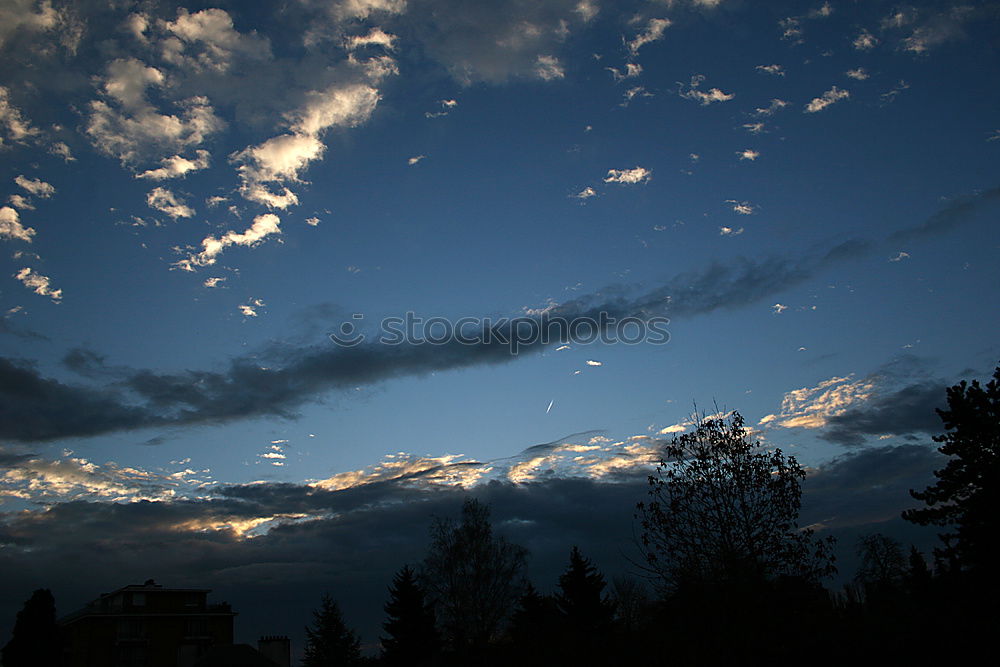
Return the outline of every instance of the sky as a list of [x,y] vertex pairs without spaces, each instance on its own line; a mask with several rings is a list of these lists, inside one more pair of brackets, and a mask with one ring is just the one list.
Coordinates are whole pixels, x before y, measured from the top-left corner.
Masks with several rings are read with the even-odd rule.
[[[793,454],[808,470],[802,524],[849,536],[883,528],[910,537],[897,517],[942,461],[932,447],[948,385],[990,375],[998,360],[1000,159],[999,2],[600,0],[290,0],[284,3],[71,2],[2,0],[0,8],[0,575],[2,629],[34,587],[51,587],[63,613],[104,591],[152,577],[167,586],[207,585],[243,608],[236,635],[298,633],[322,587],[340,599],[370,646],[376,639],[384,589],[396,568],[422,558],[431,517],[454,515],[468,493],[492,502],[496,525],[532,550],[535,584],[545,591],[576,543],[611,573],[626,571],[633,510],[664,441],[692,428],[693,415],[739,411],[764,445]],[[602,313],[633,328],[606,327],[614,336],[508,342],[512,322],[589,321]],[[385,318],[409,318],[413,335],[395,342]],[[260,589],[286,614],[278,624],[260,605]]]

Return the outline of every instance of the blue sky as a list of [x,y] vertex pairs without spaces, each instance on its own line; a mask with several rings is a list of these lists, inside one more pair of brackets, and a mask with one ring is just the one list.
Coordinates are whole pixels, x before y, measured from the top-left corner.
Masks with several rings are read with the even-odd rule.
[[[301,0],[277,5],[12,1],[0,5],[0,214],[3,405],[0,409],[0,503],[11,559],[20,544],[57,553],[32,527],[59,520],[53,508],[106,512],[148,500],[191,517],[160,526],[171,539],[267,540],[269,526],[325,521],[325,510],[216,511],[227,489],[299,488],[307,495],[394,479],[405,469],[436,489],[468,491],[489,480],[517,485],[563,478],[609,483],[648,472],[659,440],[684,430],[693,410],[739,410],[766,444],[792,451],[817,472],[882,456],[888,481],[929,447],[946,385],[990,373],[998,358],[998,157],[1000,138],[996,2],[743,2],[736,0],[583,1]],[[670,317],[668,345],[553,345],[514,357],[457,347],[401,351],[367,343],[356,358],[327,338],[346,320],[371,335],[383,317],[518,317],[540,312],[571,313],[613,303],[625,314]],[[849,526],[896,515],[896,504],[861,511],[847,498],[820,520]],[[522,450],[552,442],[541,458]],[[90,548],[83,534],[64,550]]]

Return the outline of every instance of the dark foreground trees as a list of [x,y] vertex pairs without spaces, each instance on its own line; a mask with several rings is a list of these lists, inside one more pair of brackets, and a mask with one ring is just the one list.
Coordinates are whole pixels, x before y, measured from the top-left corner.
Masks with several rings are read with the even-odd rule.
[[24,667],[40,665],[58,665],[61,657],[61,647],[60,635],[56,622],[56,614],[54,597],[48,589],[39,589],[26,601],[22,610],[18,612],[10,641],[0,651],[2,664],[8,667]]
[[423,589],[419,586],[415,572],[408,566],[404,566],[395,576],[389,591],[390,598],[383,608],[389,617],[383,626],[387,636],[381,638],[383,665],[404,665],[416,667],[431,664],[440,647],[440,642],[436,627],[434,610],[427,602]]
[[912,497],[925,503],[926,507],[904,511],[903,518],[921,525],[952,527],[953,531],[940,535],[946,545],[941,554],[956,564],[960,569],[972,571],[977,576],[996,576],[994,571],[1000,558],[997,511],[1000,506],[1000,366],[997,366],[991,381],[984,386],[974,379],[970,385],[965,380],[947,390],[948,410],[937,410],[947,432],[932,439],[941,444],[939,451],[950,458],[945,468],[934,472],[938,482],[921,492],[911,491]]
[[663,623],[667,630],[664,639],[678,664],[700,665],[741,664],[787,664],[804,658],[805,647],[826,632],[832,611],[820,580],[833,571],[832,540],[819,540],[797,525],[804,471],[793,457],[787,457],[779,450],[766,450],[749,434],[739,413],[724,417],[699,419],[694,431],[674,438],[666,447],[656,475],[649,478],[648,501],[639,504],[637,514],[641,527],[641,547],[647,571],[663,593]]
[[355,665],[361,662],[360,641],[356,633],[348,628],[345,623],[338,605],[329,595],[324,595],[319,609],[313,611],[313,625],[306,628],[306,644],[303,661],[303,667],[327,667]]
[[778,449],[768,451],[751,438],[740,414],[735,412],[724,418],[701,418],[695,431],[676,437],[666,447],[655,476],[649,476],[649,499],[637,506],[642,529],[641,546],[647,565],[665,592],[790,576],[813,584],[834,571],[829,541],[813,539],[812,531],[797,526],[801,495],[800,483],[806,474],[794,457],[787,457]]
[[431,546],[423,564],[421,580],[435,608],[442,633],[451,650],[458,655],[476,655],[499,638],[526,584],[524,576],[527,553],[525,549],[494,533],[490,521],[490,507],[474,499],[469,499],[464,502],[460,523],[447,519],[437,519],[431,529]]

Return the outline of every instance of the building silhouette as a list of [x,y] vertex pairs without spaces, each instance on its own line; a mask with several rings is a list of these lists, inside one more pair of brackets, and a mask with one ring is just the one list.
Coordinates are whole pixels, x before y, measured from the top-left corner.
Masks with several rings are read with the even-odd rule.
[[65,639],[63,663],[66,667],[194,667],[216,647],[229,647],[233,645],[235,614],[227,603],[209,604],[207,598],[210,589],[170,589],[148,580],[143,585],[130,585],[102,595],[79,610],[60,619]]

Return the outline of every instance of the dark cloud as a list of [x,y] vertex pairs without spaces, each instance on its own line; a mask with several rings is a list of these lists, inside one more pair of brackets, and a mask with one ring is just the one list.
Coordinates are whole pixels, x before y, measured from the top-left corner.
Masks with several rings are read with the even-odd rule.
[[862,404],[850,408],[842,414],[829,418],[821,437],[831,442],[846,446],[858,446],[864,444],[867,437],[888,434],[894,435],[931,434],[939,433],[944,429],[935,409],[946,407],[946,388],[951,385],[941,380],[909,385],[874,398]]
[[1000,200],[1000,186],[976,194],[959,197],[921,223],[898,231],[888,237],[889,242],[908,242],[947,232],[968,221],[977,213]]
[[[608,482],[581,478],[553,478],[527,483],[488,482],[469,489],[425,484],[412,475],[335,491],[301,484],[263,483],[223,487],[203,498],[155,502],[116,503],[75,501],[56,504],[44,511],[0,514],[0,624],[11,622],[18,606],[36,587],[52,588],[62,614],[105,591],[152,577],[168,586],[202,586],[215,589],[215,598],[229,600],[240,614],[237,634],[247,639],[266,633],[289,633],[301,647],[300,629],[323,591],[329,591],[341,602],[349,622],[359,628],[367,641],[375,641],[382,620],[385,589],[399,566],[420,563],[427,549],[429,528],[435,517],[457,517],[462,500],[470,494],[491,505],[494,528],[530,550],[529,575],[541,591],[552,591],[565,564],[570,547],[577,544],[608,577],[635,571],[634,506],[646,496],[645,468]],[[879,447],[841,456],[811,472],[804,485],[802,524],[820,522],[826,531],[859,530],[894,517],[911,504],[907,490],[926,486],[941,457],[926,446]],[[276,526],[256,537],[242,540],[236,533],[210,527],[277,514],[306,515],[305,519]],[[81,578],[64,565],[67,553],[89,576]]]
[[[33,367],[0,358],[0,393],[6,398],[0,408],[0,436],[24,442],[93,435],[142,427],[212,423],[262,416],[292,418],[303,403],[319,400],[329,391],[376,383],[400,377],[507,362],[566,340],[534,340],[515,347],[520,355],[512,355],[510,342],[516,335],[525,340],[542,316],[532,316],[511,322],[496,321],[471,342],[449,341],[443,344],[388,345],[373,339],[352,347],[274,347],[262,354],[237,357],[224,370],[165,373],[147,369],[106,368],[100,355],[86,350],[72,350],[63,361],[68,368],[86,376],[108,375],[112,383],[99,387],[71,385],[40,376]],[[807,280],[828,264],[861,254],[867,248],[863,243],[849,242],[816,257],[797,259],[776,257],[757,261],[741,258],[680,275],[648,293],[635,296],[622,288],[611,288],[561,305],[546,313],[551,318],[599,320],[600,312],[616,318],[664,316],[689,317],[748,305]]]

